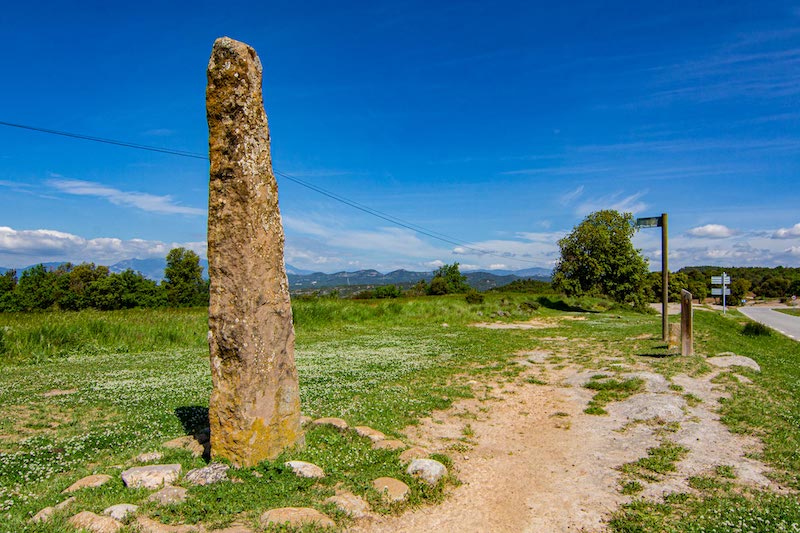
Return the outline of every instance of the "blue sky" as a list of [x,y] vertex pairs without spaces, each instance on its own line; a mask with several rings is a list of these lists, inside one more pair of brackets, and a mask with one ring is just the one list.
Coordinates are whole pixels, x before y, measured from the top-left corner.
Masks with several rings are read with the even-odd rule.
[[[214,39],[225,34],[254,46],[264,66],[264,100],[270,124],[275,169],[491,254],[439,241],[360,212],[279,177],[287,262],[299,268],[326,271],[368,268],[425,270],[458,260],[466,268],[551,268],[558,255],[556,242],[593,210],[612,208],[642,216],[670,213],[670,265],[800,266],[800,7],[797,3],[755,2],[696,3],[599,2],[254,2],[229,5],[218,2],[47,2],[9,4],[0,13],[4,52],[0,57],[0,121],[207,154],[204,92],[206,67]],[[94,261],[105,265],[126,258],[162,257],[179,244],[205,254],[208,167],[205,161],[88,142],[0,126],[0,266],[17,267],[41,261]],[[660,231],[644,229],[634,240],[659,270]]]

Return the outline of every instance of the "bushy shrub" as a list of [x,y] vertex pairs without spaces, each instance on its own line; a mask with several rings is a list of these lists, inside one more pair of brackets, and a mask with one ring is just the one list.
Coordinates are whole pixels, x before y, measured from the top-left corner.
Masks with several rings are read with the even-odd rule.
[[466,302],[470,304],[480,304],[484,302],[484,295],[473,289],[467,292],[465,296]]
[[760,323],[754,322],[748,322],[744,327],[742,333],[745,335],[753,337],[762,336],[767,336],[771,335],[771,330],[766,326]]

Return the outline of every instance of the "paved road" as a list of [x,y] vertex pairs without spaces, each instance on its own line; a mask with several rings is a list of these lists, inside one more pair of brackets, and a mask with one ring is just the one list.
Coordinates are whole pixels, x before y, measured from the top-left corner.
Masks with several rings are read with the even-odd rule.
[[770,327],[793,339],[800,341],[800,317],[784,314],[769,308],[759,307],[743,308],[741,307],[737,309],[747,317]]

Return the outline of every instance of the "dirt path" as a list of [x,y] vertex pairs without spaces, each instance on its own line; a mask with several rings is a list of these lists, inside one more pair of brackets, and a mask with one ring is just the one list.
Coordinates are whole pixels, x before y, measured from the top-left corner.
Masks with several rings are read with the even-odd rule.
[[[656,447],[666,439],[685,447],[690,452],[677,465],[677,471],[645,485],[641,496],[658,499],[671,492],[689,492],[688,477],[710,472],[717,465],[732,466],[740,483],[770,487],[765,466],[745,456],[758,449],[759,443],[751,438],[731,435],[718,419],[716,405],[723,393],[711,381],[718,373],[736,371],[728,368],[699,378],[678,375],[670,382],[650,371],[646,363],[627,365],[624,376],[638,377],[646,382],[646,390],[621,402],[607,405],[607,416],[594,416],[583,413],[594,392],[581,386],[600,371],[548,362],[546,352],[523,354],[519,363],[527,367],[519,379],[490,388],[473,382],[477,398],[461,402],[407,430],[408,441],[451,455],[461,485],[453,489],[443,505],[421,508],[397,517],[374,516],[357,524],[351,531],[390,532],[514,532],[603,531],[609,514],[632,497],[622,495],[620,466],[646,456],[648,448]],[[687,405],[683,395],[689,393],[700,401]]]

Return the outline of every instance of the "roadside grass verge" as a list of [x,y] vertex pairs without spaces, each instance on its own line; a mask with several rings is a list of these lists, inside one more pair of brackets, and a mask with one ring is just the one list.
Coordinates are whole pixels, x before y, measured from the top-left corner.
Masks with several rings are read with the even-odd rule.
[[[709,312],[694,313],[696,353],[709,356],[729,352],[753,358],[761,366],[760,374],[740,367],[736,372],[752,380],[753,384],[745,385],[734,379],[719,379],[714,382],[725,387],[731,398],[719,400],[722,420],[732,432],[756,435],[764,442],[764,449],[759,458],[775,469],[772,478],[786,488],[800,490],[800,404],[797,400],[800,389],[800,343],[777,334],[752,336],[744,333],[744,327],[750,322],[734,310],[727,315]],[[612,530],[618,532],[763,532],[800,530],[800,504],[796,493],[777,494],[745,488],[730,482],[736,475],[731,467],[719,466],[714,471],[689,479],[690,486],[697,492],[690,494],[674,494],[666,497],[664,503],[635,500],[617,512],[609,523]],[[680,357],[664,357],[653,360],[653,366],[669,373],[678,372]],[[697,372],[704,373],[710,370],[705,362],[689,363]],[[636,486],[627,486],[628,493],[633,494]]]
[[788,315],[795,316],[800,316],[800,309],[794,308],[786,308],[782,309],[774,309],[774,310]]

